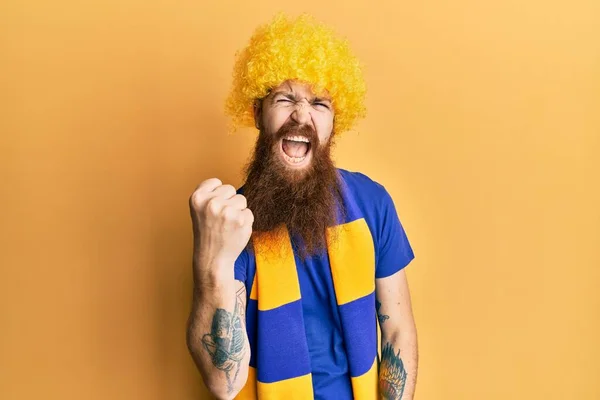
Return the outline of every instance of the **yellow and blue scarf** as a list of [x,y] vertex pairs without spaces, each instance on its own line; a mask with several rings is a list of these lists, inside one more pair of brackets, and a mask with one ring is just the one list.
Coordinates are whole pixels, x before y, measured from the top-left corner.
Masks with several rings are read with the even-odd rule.
[[[303,318],[301,294],[293,248],[287,229],[283,226],[267,238],[256,238],[253,242],[256,270],[248,302],[257,302],[257,307],[247,307],[248,335],[252,352],[247,383],[235,399],[270,400],[313,399],[313,392],[310,359]],[[376,400],[378,393],[377,327],[375,303],[375,254],[373,238],[369,228],[342,180],[342,196],[345,210],[343,218],[338,212],[338,223],[327,230],[327,250],[349,366],[353,396],[356,400]],[[284,243],[274,247],[273,243]]]

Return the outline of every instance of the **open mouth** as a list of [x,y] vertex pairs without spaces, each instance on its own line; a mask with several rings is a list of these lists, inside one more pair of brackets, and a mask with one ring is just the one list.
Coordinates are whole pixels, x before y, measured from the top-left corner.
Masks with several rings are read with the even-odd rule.
[[299,166],[303,164],[309,157],[311,149],[311,144],[309,138],[302,136],[297,135],[293,136],[283,137],[281,146],[283,158],[288,163],[295,166]]

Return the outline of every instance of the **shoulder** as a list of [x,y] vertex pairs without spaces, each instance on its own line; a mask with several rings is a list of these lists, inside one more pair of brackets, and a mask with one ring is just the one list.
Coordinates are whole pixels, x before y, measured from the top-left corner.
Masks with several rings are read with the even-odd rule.
[[398,219],[394,201],[386,188],[381,184],[363,173],[355,172],[339,169],[339,170],[347,196],[347,203],[351,221],[359,215],[365,219],[372,232],[383,232],[392,225],[396,224],[396,220]]
[[379,204],[391,200],[389,193],[383,185],[364,174],[359,172],[350,171],[338,168],[338,171],[342,179],[348,190],[352,193],[354,197],[360,199],[361,202],[373,204]]

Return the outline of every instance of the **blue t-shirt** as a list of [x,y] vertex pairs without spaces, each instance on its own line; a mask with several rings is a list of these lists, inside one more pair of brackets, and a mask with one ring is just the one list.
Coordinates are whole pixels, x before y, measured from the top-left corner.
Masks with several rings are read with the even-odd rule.
[[[324,251],[306,260],[296,256],[296,263],[302,299],[302,306],[312,372],[312,376],[315,399],[334,399],[344,400],[353,398],[347,358],[341,329],[341,325],[327,251]],[[392,198],[382,185],[359,173],[338,169],[363,216],[372,234],[375,248],[376,264],[376,278],[382,278],[392,275],[407,266],[414,257],[413,252],[397,214]],[[235,265],[235,279],[244,282],[249,296],[256,269],[254,257],[245,249],[237,259]]]

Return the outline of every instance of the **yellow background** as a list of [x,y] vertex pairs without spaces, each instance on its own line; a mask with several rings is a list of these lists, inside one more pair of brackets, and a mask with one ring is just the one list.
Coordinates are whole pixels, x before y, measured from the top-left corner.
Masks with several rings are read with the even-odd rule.
[[597,0],[547,1],[386,1],[223,2],[150,0],[68,1],[2,1],[0,8],[0,399],[190,399],[208,398],[185,347],[184,329],[190,304],[192,239],[186,200],[197,183],[213,175],[237,185],[255,137],[249,130],[228,137],[222,107],[229,85],[234,52],[245,44],[255,26],[270,19],[276,11],[311,12],[347,37],[366,66],[369,114],[356,131],[341,138],[335,154],[340,167],[364,172],[388,187],[418,258],[408,269],[420,339],[420,373],[416,399],[600,399],[600,344],[600,4]]

